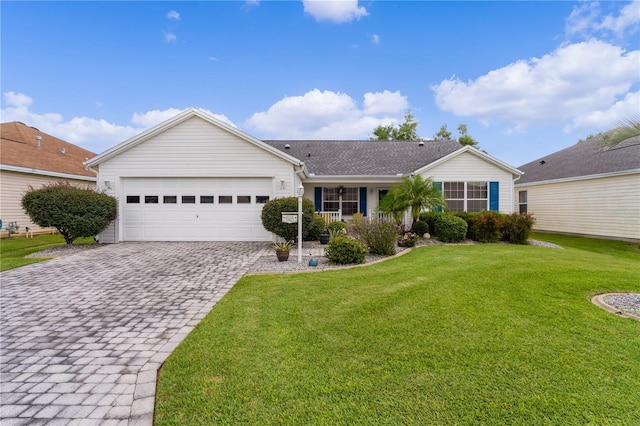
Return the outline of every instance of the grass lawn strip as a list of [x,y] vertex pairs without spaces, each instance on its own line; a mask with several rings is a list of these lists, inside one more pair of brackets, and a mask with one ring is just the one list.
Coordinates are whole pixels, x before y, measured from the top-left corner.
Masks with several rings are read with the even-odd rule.
[[[252,276],[243,278],[181,344],[163,366],[159,379],[156,406],[156,424],[252,423],[267,424],[640,424],[640,323],[609,314],[590,303],[592,295],[610,292],[640,292],[640,256],[637,245],[606,241],[603,246],[586,239],[548,237],[566,250],[506,245],[432,246],[419,248],[403,256],[365,268],[322,272],[315,274]],[[542,233],[533,238],[548,240]]]
[[[41,235],[30,238],[17,238],[19,237],[0,239],[0,271],[3,271],[34,263],[41,262],[52,257],[27,257],[29,255],[55,247],[62,246],[66,244],[64,239],[60,234],[55,235]],[[82,244],[95,244],[92,238],[80,238],[74,242],[74,246]]]

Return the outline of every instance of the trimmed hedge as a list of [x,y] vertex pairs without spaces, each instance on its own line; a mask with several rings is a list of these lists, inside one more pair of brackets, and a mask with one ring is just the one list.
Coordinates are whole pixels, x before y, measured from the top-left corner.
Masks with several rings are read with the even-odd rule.
[[434,228],[436,236],[439,240],[448,243],[454,243],[463,242],[466,237],[468,226],[464,220],[455,216],[445,214],[436,218]]
[[338,264],[359,264],[364,262],[367,251],[366,246],[357,240],[347,236],[340,236],[331,239],[325,251],[325,255],[330,262]]
[[429,226],[427,222],[426,221],[418,220],[419,221],[415,222],[412,228],[412,232],[422,237],[424,234],[429,232]]
[[502,215],[496,212],[490,211],[484,211],[479,214],[470,217],[471,229],[470,235],[473,240],[484,243],[495,243],[500,241],[501,237],[501,230],[503,222]]
[[[278,198],[268,201],[263,207],[261,215],[262,223],[266,230],[274,233],[287,241],[297,239],[298,231],[298,223],[282,223],[282,212],[298,212],[298,197],[286,197],[284,198]],[[314,208],[314,204],[311,200],[303,198],[302,203],[303,216],[302,220],[303,226],[303,241],[308,238],[311,228],[313,219],[315,215]]]
[[513,244],[519,244],[524,245],[528,244],[529,235],[535,222],[535,218],[530,214],[514,213],[510,215],[504,215],[502,218],[502,240],[507,241]]

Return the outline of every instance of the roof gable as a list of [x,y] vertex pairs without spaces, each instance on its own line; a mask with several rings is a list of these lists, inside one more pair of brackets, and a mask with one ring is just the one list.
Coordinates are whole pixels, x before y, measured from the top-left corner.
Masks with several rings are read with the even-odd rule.
[[627,140],[612,148],[608,149],[604,147],[601,138],[592,138],[528,163],[520,167],[525,174],[517,183],[518,185],[528,183],[583,177],[606,174],[624,173],[635,170],[640,170],[640,135]]
[[460,149],[436,160],[415,171],[415,173],[423,174],[433,168],[465,153],[468,153],[501,169],[510,173],[515,177],[521,176],[523,172],[498,159],[487,154],[472,146],[465,146]]
[[[85,168],[83,162],[97,154],[50,135],[20,122],[0,123],[0,162],[4,168],[20,171],[26,169],[36,172],[50,172],[58,174],[90,177],[95,179],[95,173]],[[40,141],[38,147],[38,136]]]
[[86,162],[86,166],[95,166],[128,150],[164,132],[193,117],[197,117],[236,136],[245,141],[261,148],[269,153],[285,160],[297,166],[304,167],[303,162],[285,153],[278,150],[226,123],[196,108],[189,108],[174,117],[159,124],[107,150]]

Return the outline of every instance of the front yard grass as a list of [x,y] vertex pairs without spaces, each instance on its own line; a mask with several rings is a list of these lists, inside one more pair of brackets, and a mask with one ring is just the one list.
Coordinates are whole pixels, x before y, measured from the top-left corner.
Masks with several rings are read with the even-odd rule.
[[[19,237],[0,239],[0,271],[12,269],[22,266],[47,260],[49,258],[26,258],[27,255],[65,244],[64,238],[57,233],[56,235],[41,235],[31,238]],[[79,238],[73,244],[90,244],[95,243],[92,238]]]
[[400,257],[368,267],[308,274],[247,276],[240,280],[167,360],[160,373],[156,401],[156,425],[245,424],[277,425],[454,424],[522,425],[591,424],[640,425],[640,322],[611,315],[590,302],[591,295],[604,292],[640,292],[640,250],[632,244],[537,234],[533,237],[563,244],[565,250],[502,244],[422,247]]

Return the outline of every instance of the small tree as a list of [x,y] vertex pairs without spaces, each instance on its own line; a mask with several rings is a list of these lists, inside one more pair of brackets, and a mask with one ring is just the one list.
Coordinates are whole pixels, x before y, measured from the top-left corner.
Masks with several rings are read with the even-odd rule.
[[420,175],[415,175],[411,177],[404,177],[402,183],[394,185],[385,196],[382,201],[380,206],[380,210],[386,213],[391,213],[397,218],[397,214],[404,211],[409,208],[412,215],[412,227],[418,220],[421,212],[425,210],[433,210],[446,207],[446,202],[440,190],[434,188],[432,178],[424,178]]
[[409,112],[407,112],[404,117],[405,121],[396,127],[392,125],[382,126],[376,127],[373,131],[374,137],[370,140],[388,140],[407,141],[422,140],[417,134],[417,126],[420,124],[414,120],[414,116]]
[[22,198],[22,207],[33,222],[42,227],[55,227],[64,238],[67,244],[72,244],[74,240],[80,237],[91,237],[98,234],[108,227],[111,222],[117,218],[117,200],[113,197],[106,194],[97,192],[90,188],[83,188],[72,185],[68,182],[57,182],[46,185],[39,189],[30,188]]
[[434,135],[434,139],[438,141],[442,141],[451,140],[452,138],[452,133],[447,129],[447,125],[443,124],[438,132]]
[[[298,212],[298,197],[287,197],[283,198],[278,198],[268,201],[263,207],[261,215],[262,223],[266,230],[272,232],[286,240],[295,240],[298,234],[298,223],[286,223],[282,222],[282,212]],[[303,212],[302,222],[303,226],[303,240],[306,239],[312,227],[312,223],[314,216],[314,206],[313,201],[303,198],[302,208]]]

